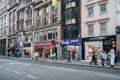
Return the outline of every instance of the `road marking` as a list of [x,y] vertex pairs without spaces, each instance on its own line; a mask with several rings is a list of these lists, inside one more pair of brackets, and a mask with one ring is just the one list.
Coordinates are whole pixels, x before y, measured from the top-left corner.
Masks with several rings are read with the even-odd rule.
[[29,75],[26,76],[33,79],[38,79],[36,77]]
[[10,71],[10,69],[8,68],[5,69],[8,71]]
[[7,60],[0,60],[1,62],[5,62]]
[[104,76],[116,78],[119,78],[120,80],[120,77],[115,75],[107,74],[103,73],[99,73],[99,75]]
[[18,63],[14,62],[16,63],[13,62],[8,64],[11,64],[15,65],[13,64],[25,65],[31,65],[28,63]]
[[14,71],[14,73],[20,74],[22,73],[18,71]]

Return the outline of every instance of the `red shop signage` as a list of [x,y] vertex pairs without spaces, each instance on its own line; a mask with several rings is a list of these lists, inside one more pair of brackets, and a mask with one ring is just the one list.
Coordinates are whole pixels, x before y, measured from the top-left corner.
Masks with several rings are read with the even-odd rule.
[[34,44],[34,48],[50,48],[51,46],[51,42],[47,41],[48,42],[35,42]]

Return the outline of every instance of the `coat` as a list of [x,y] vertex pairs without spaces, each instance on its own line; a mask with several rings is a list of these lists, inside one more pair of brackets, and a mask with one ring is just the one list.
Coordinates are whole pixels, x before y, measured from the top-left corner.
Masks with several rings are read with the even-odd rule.
[[110,57],[110,64],[113,65],[114,65],[115,57],[116,56],[112,53]]

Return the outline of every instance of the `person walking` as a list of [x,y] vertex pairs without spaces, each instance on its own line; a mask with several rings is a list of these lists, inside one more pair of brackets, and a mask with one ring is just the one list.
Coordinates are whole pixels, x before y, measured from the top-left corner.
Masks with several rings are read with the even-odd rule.
[[45,59],[45,54],[43,50],[42,52],[42,63],[44,63]]
[[35,57],[34,55],[36,61],[37,59],[38,61],[38,52],[35,52]]
[[53,57],[55,61],[56,59],[56,53],[54,51]]
[[68,58],[67,62],[68,64],[68,62],[71,63],[71,54],[69,50],[68,53],[67,60]]
[[34,60],[34,57],[35,51],[32,51],[31,55],[31,59]]
[[110,65],[110,61],[111,55],[111,51],[109,49],[109,52],[107,54],[107,64]]
[[101,57],[102,66],[106,65],[105,64],[105,60],[107,59],[107,56],[104,50],[102,52],[102,59]]
[[115,58],[115,54],[112,52],[111,51],[110,62],[111,67],[114,67]]
[[97,55],[95,50],[93,50],[92,54],[92,58],[90,64],[92,64],[94,62],[95,65],[97,65]]

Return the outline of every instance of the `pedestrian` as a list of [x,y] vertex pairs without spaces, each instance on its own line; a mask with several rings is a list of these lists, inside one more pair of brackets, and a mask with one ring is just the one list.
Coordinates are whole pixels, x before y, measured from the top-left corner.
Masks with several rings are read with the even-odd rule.
[[99,54],[100,65],[101,63],[102,65],[102,49]]
[[109,52],[107,54],[107,64],[110,65],[110,61],[111,55],[111,51],[109,49]]
[[36,61],[37,59],[38,61],[38,52],[36,51],[34,56]]
[[31,59],[34,60],[34,54],[35,54],[33,50],[31,54]]
[[19,59],[20,55],[20,54],[18,50],[17,50],[16,54]]
[[97,65],[97,55],[95,50],[93,50],[92,54],[92,58],[90,64],[92,64],[94,62],[95,65]]
[[118,55],[118,51],[116,51],[115,54],[115,63],[119,62],[117,61]]
[[107,59],[107,56],[104,50],[102,52],[102,59],[101,57],[102,66],[106,65],[105,64],[105,60]]
[[78,61],[78,54],[76,50],[75,55],[75,60]]
[[45,59],[45,54],[43,50],[42,52],[42,63],[44,63]]
[[67,60],[68,58],[67,62],[68,64],[68,62],[71,63],[71,54],[69,50],[68,49],[68,53]]
[[111,67],[114,67],[115,55],[112,51],[111,53],[110,62]]
[[56,53],[54,51],[53,57],[55,61],[56,59]]
[[7,59],[9,56],[9,52],[8,52],[5,54]]

